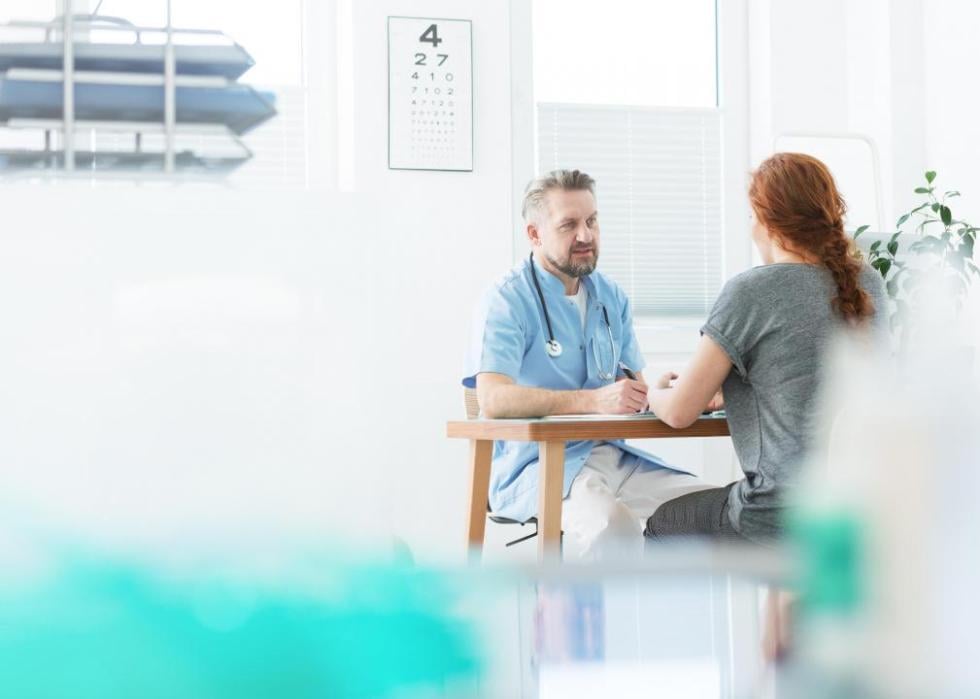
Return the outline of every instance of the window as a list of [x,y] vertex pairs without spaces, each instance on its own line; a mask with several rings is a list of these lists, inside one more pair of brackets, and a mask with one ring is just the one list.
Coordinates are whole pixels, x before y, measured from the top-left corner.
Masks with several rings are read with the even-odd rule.
[[607,0],[599,5],[578,0],[534,0],[533,28],[537,158],[538,169],[579,168],[596,177],[602,241],[599,268],[617,281],[631,298],[638,316],[704,316],[720,290],[723,272],[722,201],[722,118],[719,108],[715,0],[692,0],[687,2]]
[[533,28],[535,97],[538,102],[674,107],[715,107],[717,103],[715,0],[649,0],[639,3],[634,0],[604,0],[600,4],[588,0],[533,0]]

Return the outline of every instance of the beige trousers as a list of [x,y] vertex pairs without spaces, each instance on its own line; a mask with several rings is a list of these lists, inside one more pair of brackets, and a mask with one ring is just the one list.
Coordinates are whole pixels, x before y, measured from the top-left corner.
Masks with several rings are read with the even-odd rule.
[[656,466],[645,460],[608,443],[600,443],[595,446],[583,467],[572,483],[569,494],[564,500],[562,510],[563,549],[565,558],[587,561],[643,554],[643,529],[646,521],[662,503],[689,493],[714,487],[695,476]]

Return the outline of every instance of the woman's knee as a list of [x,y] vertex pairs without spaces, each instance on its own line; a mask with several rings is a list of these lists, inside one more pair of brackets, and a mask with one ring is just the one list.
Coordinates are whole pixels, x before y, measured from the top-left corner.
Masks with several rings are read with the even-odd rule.
[[655,510],[654,512],[646,521],[643,531],[645,537],[654,539],[666,533],[668,529],[665,525],[667,516],[666,513],[668,503],[664,503]]

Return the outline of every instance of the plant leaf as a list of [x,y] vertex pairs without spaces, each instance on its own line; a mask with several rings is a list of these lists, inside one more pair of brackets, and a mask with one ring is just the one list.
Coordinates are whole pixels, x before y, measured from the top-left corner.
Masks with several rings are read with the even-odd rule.
[[933,212],[938,212],[940,208],[941,205],[938,203],[931,203],[931,208]]
[[897,254],[899,246],[897,241],[892,240],[888,243],[887,247],[888,253],[894,257]]
[[960,248],[964,257],[972,260],[974,251],[975,238],[968,236],[964,236],[961,240]]
[[879,249],[881,245],[882,241],[878,240],[879,241],[875,241],[870,247],[870,251],[875,254]]
[[947,198],[951,198],[960,196],[962,194],[958,191],[956,190],[946,191],[945,196]]
[[853,234],[853,238],[856,239],[870,227],[869,225],[862,225],[857,228]]
[[944,225],[947,226],[951,225],[952,221],[952,216],[950,208],[944,205],[940,206],[940,213],[941,219]]
[[936,176],[936,171],[926,171],[925,176],[927,182],[931,184],[935,178]]
[[900,228],[910,217],[912,213],[906,213],[899,218],[896,223],[896,228]]

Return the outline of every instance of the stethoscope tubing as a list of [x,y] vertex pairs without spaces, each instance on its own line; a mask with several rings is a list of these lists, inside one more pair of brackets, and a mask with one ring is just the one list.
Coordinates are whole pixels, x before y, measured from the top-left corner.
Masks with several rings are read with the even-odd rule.
[[[534,267],[533,252],[529,255],[529,262],[532,279],[541,304],[543,314],[548,332],[548,339],[546,343],[546,352],[550,357],[556,358],[562,354],[562,346],[555,338],[546,302]],[[615,347],[609,316],[605,304],[599,302],[606,326],[611,349]],[[612,373],[603,371],[600,365],[597,351],[593,342],[593,353],[599,375],[603,379],[611,379],[615,377]],[[615,357],[613,357],[613,365],[615,368]]]

